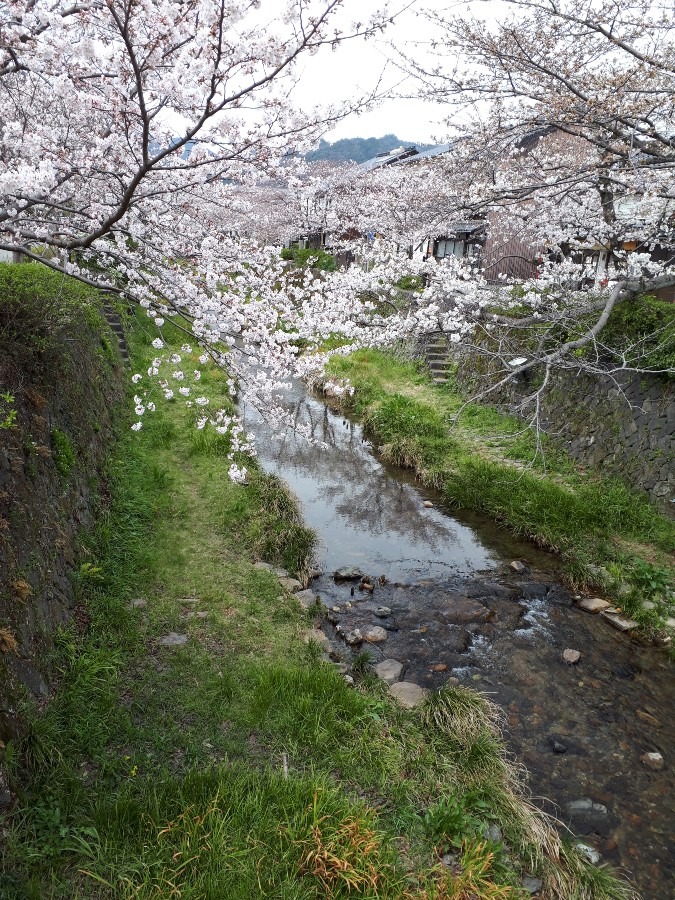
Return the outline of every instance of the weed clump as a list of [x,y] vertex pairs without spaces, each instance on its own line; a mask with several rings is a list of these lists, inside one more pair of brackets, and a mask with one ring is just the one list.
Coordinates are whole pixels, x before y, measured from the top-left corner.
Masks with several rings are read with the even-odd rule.
[[74,466],[76,457],[75,450],[71,441],[67,434],[59,429],[55,428],[51,431],[52,453],[54,462],[59,473],[62,477],[67,478],[70,474]]

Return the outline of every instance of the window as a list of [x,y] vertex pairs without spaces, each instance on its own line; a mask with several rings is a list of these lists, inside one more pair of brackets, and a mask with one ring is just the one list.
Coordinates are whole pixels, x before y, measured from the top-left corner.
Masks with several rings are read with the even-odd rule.
[[434,249],[434,255],[438,260],[452,256],[459,258],[463,258],[466,254],[466,242],[462,239],[440,239],[436,241]]

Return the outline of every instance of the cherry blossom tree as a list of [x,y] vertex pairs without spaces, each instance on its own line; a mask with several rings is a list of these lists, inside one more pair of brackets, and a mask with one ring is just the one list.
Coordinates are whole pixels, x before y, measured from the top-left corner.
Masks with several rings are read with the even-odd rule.
[[[447,105],[455,133],[452,151],[434,161],[389,167],[376,172],[296,170],[297,155],[346,112],[367,105],[374,97],[352,98],[346,107],[301,112],[290,104],[300,59],[352,38],[367,38],[385,27],[385,14],[341,32],[334,22],[348,0],[187,0],[104,0],[72,6],[60,0],[8,0],[0,12],[0,249],[35,259],[143,307],[160,328],[168,318],[186,330],[186,343],[228,370],[233,390],[268,416],[284,421],[275,397],[288,373],[309,373],[326,359],[313,351],[338,334],[349,346],[378,345],[441,329],[457,344],[474,345],[477,328],[498,336],[492,350],[497,376],[485,392],[514,375],[539,367],[545,385],[554,368],[583,364],[616,371],[639,366],[634,352],[608,363],[600,337],[615,305],[673,279],[673,31],[665,10],[646,0],[621,5],[605,0],[507,0],[514,14],[496,22],[433,13],[436,65],[407,63],[429,92]],[[157,338],[158,357],[138,381],[138,416],[151,409],[153,389],[195,405],[197,420],[232,436],[233,453],[250,445],[235,417],[207,410],[187,383],[179,353],[170,356]],[[357,249],[360,264],[329,273],[293,269],[280,258],[278,243],[296,229],[329,229],[336,247]],[[485,220],[488,241],[483,272],[471,261],[452,259],[441,265],[412,252],[421,240],[466,218]],[[428,287],[401,303],[395,284],[406,274],[424,275]],[[518,365],[512,365],[515,338],[536,325],[538,338]],[[587,260],[600,246],[611,264],[599,279]],[[507,257],[522,258],[525,273],[503,267]]]
[[[571,369],[602,373],[620,386],[623,372],[673,371],[664,351],[673,344],[672,323],[613,342],[604,339],[615,308],[675,284],[675,27],[665,5],[645,0],[621,4],[612,0],[506,0],[506,13],[498,20],[459,14],[456,6],[445,13],[426,11],[436,37],[423,53],[401,63],[422,82],[421,94],[445,105],[453,138],[448,152],[431,159],[414,159],[348,177],[342,185],[333,185],[336,235],[377,233],[385,237],[363,253],[374,258],[365,267],[371,276],[370,288],[383,297],[402,273],[425,274],[428,287],[406,307],[392,308],[388,316],[370,315],[371,338],[366,327],[358,338],[372,343],[430,330],[443,332],[464,351],[484,356],[486,377],[470,399],[488,398],[520,375],[531,385],[519,407],[538,428],[542,398],[556,370]],[[415,255],[406,266],[395,252],[407,254],[426,239],[456,233],[467,220],[484,222],[485,245],[479,266],[474,259],[447,259],[436,265]]]
[[[7,0],[0,11],[0,250],[38,261],[146,308],[160,327],[169,315],[213,355],[222,340],[234,347],[226,362],[233,377],[244,374],[235,357],[266,373],[268,385],[288,370],[289,344],[277,326],[287,302],[276,287],[282,269],[241,224],[254,206],[244,192],[260,178],[270,179],[289,172],[295,154],[312,145],[335,120],[372,102],[372,94],[350,99],[344,106],[301,112],[291,102],[299,61],[351,39],[365,39],[379,32],[389,21],[384,13],[345,29],[338,24],[347,0],[197,0],[105,0],[73,4],[57,0]],[[252,397],[264,406],[258,390],[264,379],[252,377]]]
[[[538,367],[545,386],[552,368],[583,365],[611,374],[628,368],[650,368],[639,345],[615,352],[602,343],[602,333],[616,305],[675,283],[675,31],[670,4],[652,0],[507,0],[496,20],[486,15],[485,3],[473,4],[476,14],[457,15],[457,10],[426,13],[436,34],[429,52],[406,63],[423,83],[423,93],[448,106],[448,120],[457,134],[456,151],[446,162],[446,174],[458,187],[458,215],[485,216],[488,231],[483,274],[486,287],[501,277],[519,287],[501,291],[497,302],[475,309],[480,328],[500,327],[500,342],[494,358],[505,380]],[[508,362],[524,330],[541,323],[539,338],[528,343],[527,359],[515,367]],[[488,307],[501,306],[506,315],[489,315]]]

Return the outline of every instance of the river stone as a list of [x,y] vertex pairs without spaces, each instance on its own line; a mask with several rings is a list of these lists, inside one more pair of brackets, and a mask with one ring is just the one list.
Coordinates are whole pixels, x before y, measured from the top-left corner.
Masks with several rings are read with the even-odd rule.
[[426,500],[423,502],[423,506],[426,508],[433,508],[434,505],[433,502],[429,501],[430,500]]
[[601,858],[597,850],[587,844],[581,843],[575,844],[575,849],[592,864],[595,865],[599,863]]
[[182,646],[186,644],[188,640],[188,635],[172,632],[159,639],[159,644],[162,646]]
[[391,615],[392,611],[389,607],[383,606],[379,606],[374,611],[374,615],[379,618],[385,618]]
[[610,613],[609,610],[602,612],[599,614],[614,626],[614,627],[623,632],[627,632],[638,627],[638,623],[634,621],[618,615]]
[[568,648],[563,651],[563,659],[566,663],[571,665],[576,663],[580,660],[581,656],[580,651],[573,649]]
[[132,600],[130,604],[130,608],[135,609],[139,609],[147,607],[147,601],[144,599],[138,598]]
[[353,646],[362,642],[363,638],[361,631],[357,628],[349,632],[345,635],[345,640],[348,645]]
[[295,593],[301,590],[302,584],[296,579],[289,577],[282,576],[279,579],[282,588],[290,593]]
[[315,605],[317,596],[311,589],[305,589],[295,593],[295,598],[300,602],[304,609],[308,609]]
[[602,816],[606,816],[608,813],[607,807],[601,803],[596,803],[589,798],[582,798],[567,804],[567,810],[571,815],[580,814],[587,814],[589,813]]
[[259,561],[253,564],[254,569],[264,571],[272,571],[273,567],[271,564],[261,561]]
[[273,566],[271,569],[272,573],[278,577],[282,578],[291,576],[290,574],[285,568]]
[[375,665],[375,674],[380,678],[390,685],[398,681],[403,670],[403,664],[394,659],[386,659]]
[[655,717],[645,711],[641,710],[637,710],[636,715],[641,721],[654,727],[660,728],[661,724],[659,720]]
[[528,567],[522,562],[518,560],[512,560],[509,565],[510,569],[516,573],[522,574],[528,571]]
[[455,625],[451,625],[443,639],[443,649],[448,652],[453,653],[465,653],[471,645],[471,635],[467,630]]
[[327,636],[319,629],[310,629],[303,633],[302,639],[306,643],[315,642],[321,644],[329,642]]
[[496,824],[491,824],[486,831],[486,835],[487,839],[493,843],[497,844],[502,841],[503,835],[501,829]]
[[665,764],[663,756],[658,752],[647,752],[641,756],[641,761],[644,766],[655,771],[659,771],[664,769]]
[[401,706],[408,709],[412,709],[422,704],[426,697],[428,691],[419,685],[411,682],[401,681],[390,685],[389,690],[390,694],[394,697]]
[[675,617],[667,617],[665,623],[668,628],[675,629]]
[[547,597],[548,589],[547,584],[537,581],[520,583],[517,588],[519,596],[526,600],[539,600]]
[[360,580],[365,574],[357,567],[353,566],[346,566],[337,569],[333,575],[334,581],[345,581]]
[[579,608],[591,613],[598,613],[607,609],[612,605],[607,601],[600,598],[585,598],[577,603]]
[[554,586],[547,590],[546,597],[545,596],[546,602],[555,605],[565,607],[570,607],[573,605],[574,595],[568,590],[560,586]]
[[472,622],[485,622],[491,618],[492,614],[490,609],[477,601],[466,597],[450,596],[448,605],[443,612],[444,618],[450,623],[458,625],[466,624]]
[[521,885],[526,891],[532,895],[537,894],[541,890],[543,883],[541,879],[531,876],[525,876],[522,880]]
[[388,635],[386,630],[379,626],[370,626],[364,633],[364,639],[371,643],[379,643],[387,640]]

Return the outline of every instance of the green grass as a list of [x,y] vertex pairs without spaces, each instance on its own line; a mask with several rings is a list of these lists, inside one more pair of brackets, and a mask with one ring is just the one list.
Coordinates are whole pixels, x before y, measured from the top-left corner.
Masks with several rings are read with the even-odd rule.
[[[192,411],[175,401],[161,404],[136,434],[124,412],[109,472],[110,499],[93,534],[85,539],[75,586],[91,621],[83,634],[71,628],[61,633],[50,662],[59,675],[53,696],[43,711],[26,704],[24,738],[4,750],[4,762],[18,795],[17,809],[3,824],[7,843],[0,867],[0,896],[10,898],[270,898],[297,900],[322,897],[435,898],[458,896],[460,876],[479,900],[523,897],[518,885],[523,871],[541,871],[552,899],[617,900],[628,895],[625,883],[607,874],[605,886],[576,888],[595,876],[574,854],[563,866],[554,861],[561,843],[550,823],[525,800],[516,770],[508,763],[493,707],[477,693],[455,689],[432,700],[424,715],[399,710],[388,698],[385,686],[363,672],[355,689],[302,637],[313,622],[271,573],[252,566],[259,556],[303,573],[313,541],[281,483],[251,467],[248,487],[227,481],[227,450],[219,440],[195,436]],[[463,863],[459,876],[438,867],[439,827],[428,827],[445,812]],[[151,334],[138,331],[130,338],[135,367],[144,372],[152,355]],[[509,854],[482,841],[481,822],[498,822],[511,847]],[[204,373],[199,387],[215,404],[226,396],[222,376]],[[159,638],[172,630],[189,635],[181,648],[161,648]],[[132,608],[132,599],[146,600],[145,608]],[[165,339],[183,340],[166,328]]]
[[356,392],[347,402],[376,440],[385,460],[414,469],[422,481],[443,491],[450,502],[462,508],[480,511],[543,548],[559,553],[570,582],[610,588],[610,583],[598,585],[597,567],[613,565],[618,581],[630,579],[630,573],[641,558],[665,568],[673,579],[672,552],[675,547],[675,524],[664,517],[648,501],[617,480],[599,478],[575,468],[567,455],[544,436],[543,447],[537,445],[535,436],[516,419],[479,404],[465,404],[454,385],[434,386],[416,364],[399,361],[394,355],[372,350],[332,359],[328,371],[333,376],[348,378]]

